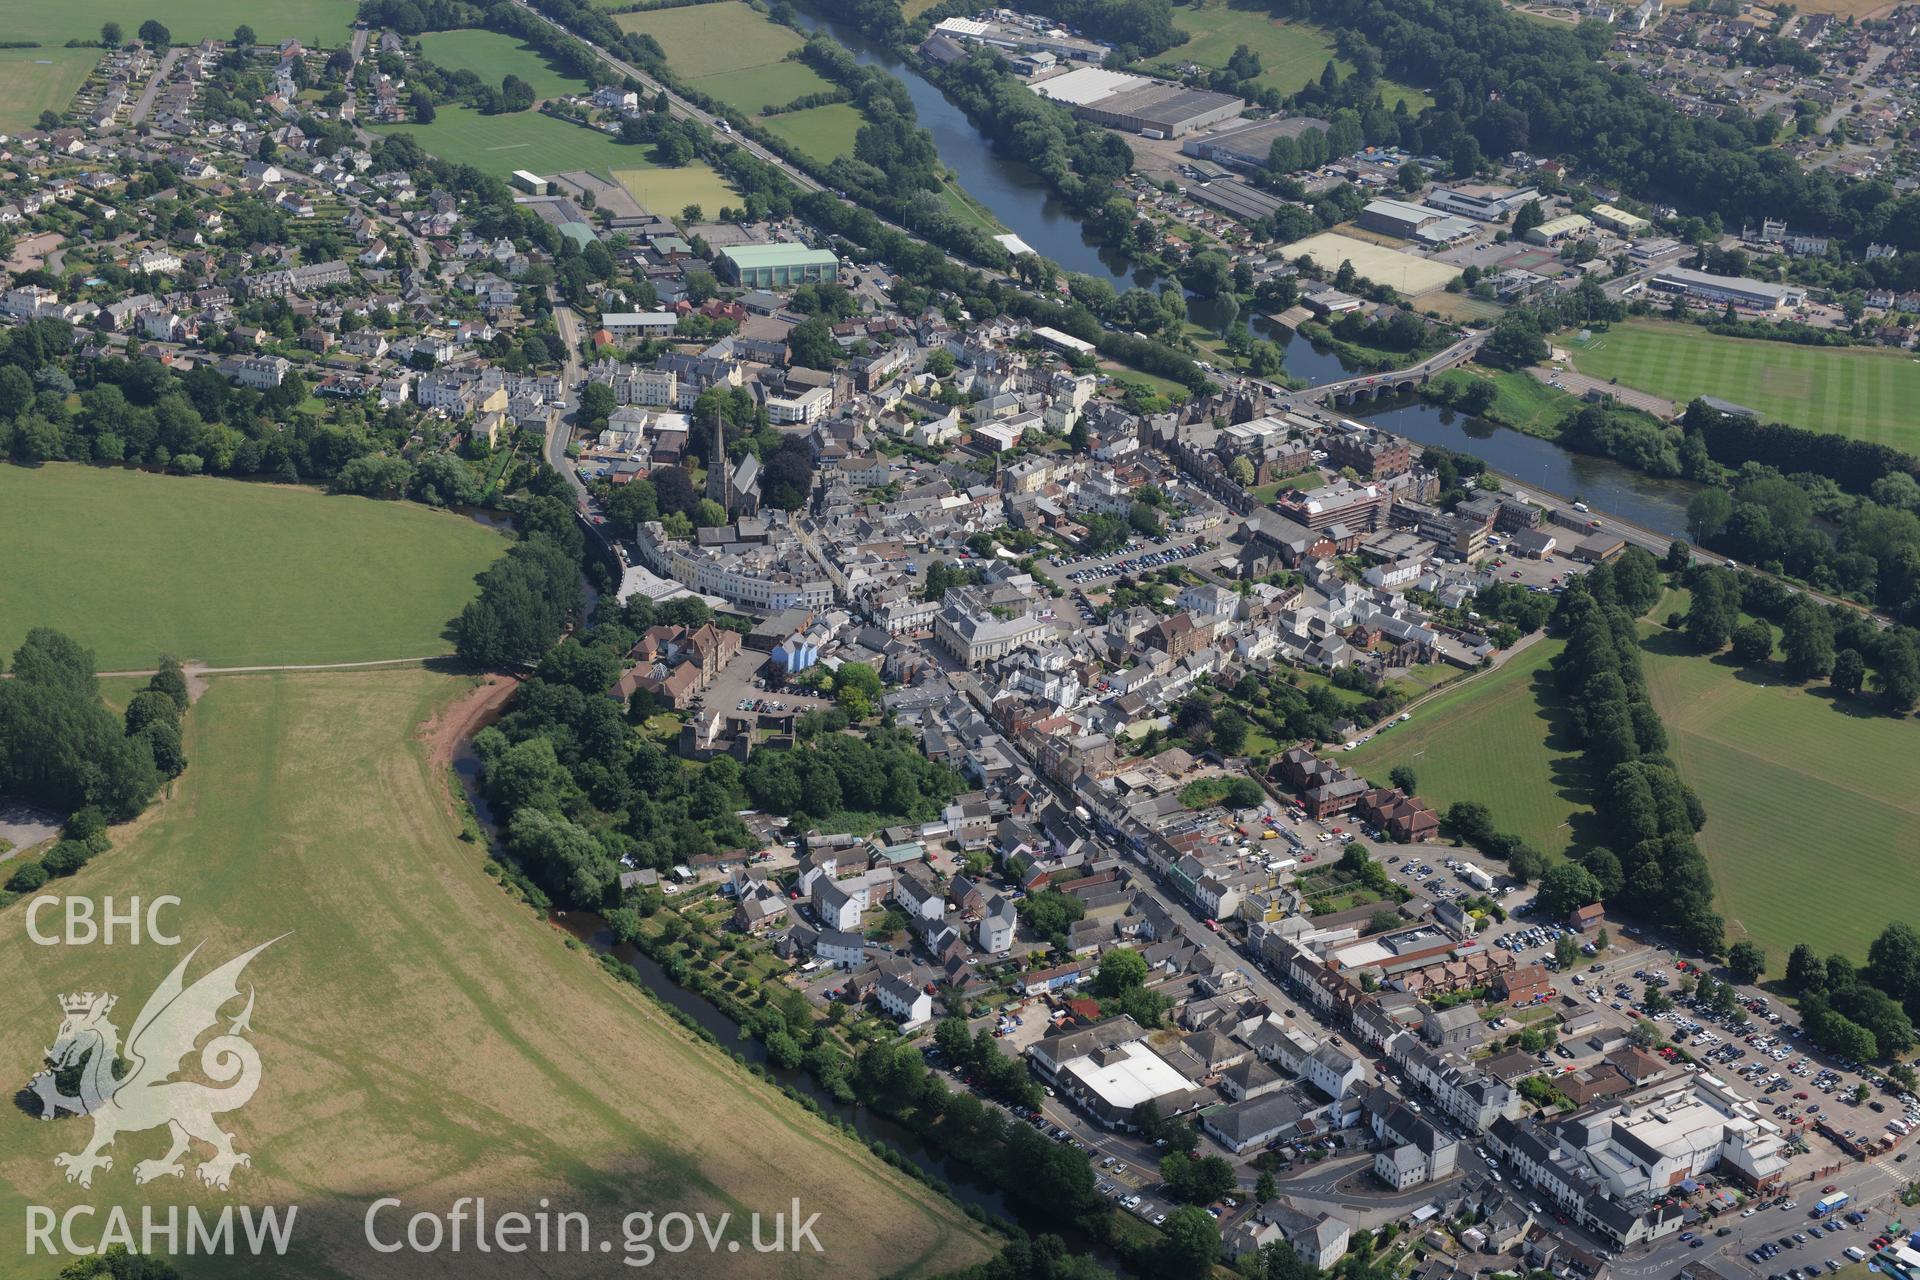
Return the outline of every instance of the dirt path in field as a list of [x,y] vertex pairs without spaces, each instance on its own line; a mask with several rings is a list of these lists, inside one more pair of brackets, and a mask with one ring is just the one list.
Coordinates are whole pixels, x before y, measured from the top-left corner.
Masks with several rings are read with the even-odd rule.
[[[320,672],[422,665],[431,661],[451,659],[451,655],[428,655],[419,657],[372,660],[325,664],[282,664],[217,667],[198,662],[183,662],[182,670],[187,682],[190,700],[197,700],[206,689],[206,677],[218,675],[293,672]],[[97,678],[136,678],[154,675],[154,669],[100,671],[95,673]],[[12,679],[11,673],[0,673],[0,679]]]
[[453,701],[438,715],[421,728],[418,736],[428,744],[430,764],[439,769],[449,765],[461,744],[496,719],[520,683],[518,678],[490,673],[472,690]]

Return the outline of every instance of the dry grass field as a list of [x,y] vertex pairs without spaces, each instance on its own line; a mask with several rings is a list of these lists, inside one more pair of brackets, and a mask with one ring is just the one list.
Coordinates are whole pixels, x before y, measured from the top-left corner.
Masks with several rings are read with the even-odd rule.
[[1329,272],[1337,271],[1343,261],[1350,261],[1359,276],[1390,287],[1405,295],[1418,295],[1443,287],[1448,281],[1461,274],[1461,268],[1335,232],[1323,232],[1286,246],[1282,252],[1289,262],[1302,255],[1310,256],[1316,265]]
[[[639,1210],[733,1214],[720,1249],[661,1259],[675,1274],[836,1277],[946,1273],[984,1259],[989,1241],[954,1205],[898,1173],[671,1022],[645,994],[612,979],[562,932],[515,901],[484,873],[481,851],[458,839],[445,773],[416,734],[469,687],[464,680],[413,668],[372,672],[214,677],[188,719],[189,769],[170,796],[62,889],[91,897],[176,894],[182,947],[41,948],[28,943],[17,903],[0,931],[0,1017],[12,1033],[3,1069],[24,1082],[59,1023],[61,993],[105,989],[118,994],[121,1031],[186,948],[204,943],[191,977],[274,937],[243,979],[257,990],[251,1037],[263,1064],[259,1094],[223,1119],[251,1158],[225,1195],[170,1177],[136,1189],[132,1166],[165,1151],[161,1132],[122,1134],[90,1191],[64,1182],[52,1159],[83,1144],[88,1120],[41,1121],[12,1106],[0,1120],[0,1220],[22,1223],[26,1206],[249,1205],[299,1206],[290,1254],[246,1273],[319,1277],[604,1276],[619,1271],[622,1215]],[[595,1251],[540,1257],[372,1252],[362,1223],[380,1196],[438,1214],[463,1195],[485,1195],[491,1214],[550,1207],[589,1215]],[[795,1198],[818,1219],[823,1253],[764,1258],[747,1244],[747,1214],[787,1209]],[[0,1276],[46,1277],[63,1263],[0,1250]],[[231,1260],[177,1259],[186,1276],[235,1274]]]

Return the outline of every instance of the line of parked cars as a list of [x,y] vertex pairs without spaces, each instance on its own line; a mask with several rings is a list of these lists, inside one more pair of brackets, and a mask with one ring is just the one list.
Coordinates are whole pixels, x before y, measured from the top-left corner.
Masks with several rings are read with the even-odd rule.
[[[1119,561],[1090,566],[1067,574],[1068,581],[1079,583],[1116,574],[1130,573],[1163,566],[1199,553],[1204,549],[1204,543],[1188,543],[1167,547],[1167,538],[1158,538],[1151,541],[1152,547],[1163,547],[1165,550],[1142,550]],[[1065,567],[1101,557],[1083,555],[1064,557],[1058,555],[1049,558],[1049,564],[1058,567]],[[1131,550],[1140,543],[1138,539],[1128,543],[1126,549]]]

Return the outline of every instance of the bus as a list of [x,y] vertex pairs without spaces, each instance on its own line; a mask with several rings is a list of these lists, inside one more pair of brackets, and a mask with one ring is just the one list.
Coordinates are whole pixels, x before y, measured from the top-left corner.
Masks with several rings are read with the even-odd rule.
[[1850,1200],[1849,1192],[1839,1191],[1822,1197],[1815,1205],[1812,1212],[1813,1217],[1824,1217],[1845,1206]]

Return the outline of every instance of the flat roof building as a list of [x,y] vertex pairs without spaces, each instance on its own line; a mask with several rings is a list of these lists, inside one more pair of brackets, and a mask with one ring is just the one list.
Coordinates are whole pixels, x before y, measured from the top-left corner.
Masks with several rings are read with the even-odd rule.
[[1163,1116],[1183,1110],[1199,1100],[1202,1093],[1190,1078],[1147,1044],[1146,1033],[1133,1019],[1124,1016],[1104,1021],[1086,1029],[1045,1037],[1027,1050],[1037,1070],[1107,1128],[1129,1129],[1139,1105],[1152,1101]]
[[1032,331],[1034,338],[1045,345],[1066,355],[1084,357],[1093,355],[1096,350],[1095,345],[1048,326],[1035,326]]
[[1591,228],[1593,221],[1581,214],[1567,214],[1544,222],[1528,231],[1525,238],[1530,242],[1541,245],[1552,245],[1570,236],[1576,235]]
[[1800,286],[1737,277],[1713,275],[1688,268],[1673,267],[1661,270],[1651,278],[1647,287],[1660,292],[1682,295],[1689,300],[1716,305],[1729,302],[1758,311],[1771,312],[1799,305],[1805,301],[1805,289]]
[[544,195],[549,191],[549,180],[527,170],[514,170],[509,178],[511,185],[529,194]]
[[1436,188],[1424,197],[1424,203],[1445,212],[1485,222],[1499,221],[1538,196],[1537,189],[1530,187],[1504,190],[1487,187]]
[[746,287],[767,289],[796,287],[801,284],[837,280],[838,258],[830,251],[792,243],[729,246],[720,250],[719,261],[723,274],[733,283]]
[[1029,85],[1036,94],[1072,108],[1078,114],[1103,125],[1151,137],[1174,138],[1221,121],[1238,117],[1246,106],[1242,98],[1089,65]]
[[1321,122],[1302,117],[1248,122],[1243,121],[1188,138],[1180,148],[1182,154],[1245,171],[1263,171],[1267,166],[1273,142],[1280,138],[1296,138]]
[[1652,229],[1652,222],[1606,203],[1595,205],[1590,214],[1594,222],[1621,235],[1632,238],[1644,235]]
[[1362,228],[1410,240],[1422,229],[1449,216],[1446,212],[1425,206],[1391,199],[1378,199],[1368,203],[1359,214],[1358,223]]

